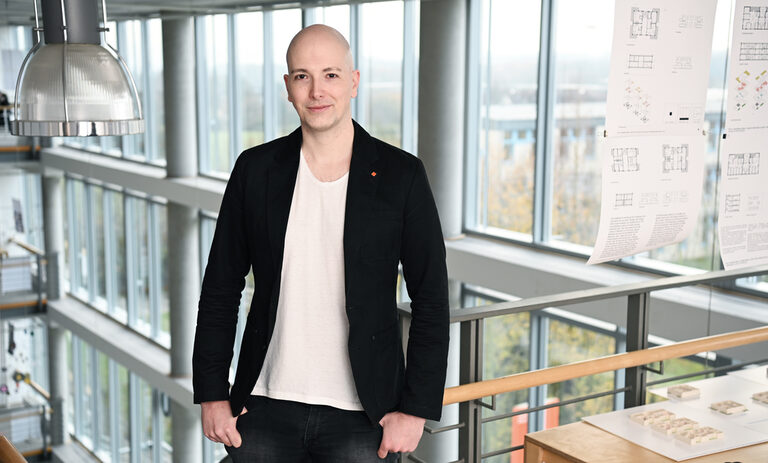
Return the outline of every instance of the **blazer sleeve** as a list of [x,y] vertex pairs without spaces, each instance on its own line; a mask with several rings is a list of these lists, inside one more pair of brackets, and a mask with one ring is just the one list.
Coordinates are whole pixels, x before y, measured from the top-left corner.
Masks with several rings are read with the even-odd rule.
[[229,372],[233,351],[240,299],[250,264],[246,229],[244,201],[244,156],[240,155],[235,163],[223,196],[201,288],[193,353],[193,379],[194,403],[229,399]]
[[445,246],[437,210],[422,161],[416,158],[417,167],[406,200],[400,255],[404,276],[411,303],[412,316],[408,341],[404,389],[398,411],[432,420],[440,420],[446,375],[449,338],[449,319],[448,288]]

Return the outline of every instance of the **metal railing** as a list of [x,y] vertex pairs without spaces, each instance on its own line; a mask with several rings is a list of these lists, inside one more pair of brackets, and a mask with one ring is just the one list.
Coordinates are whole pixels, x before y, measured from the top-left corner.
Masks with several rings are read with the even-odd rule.
[[[11,237],[7,242],[6,247],[0,247],[0,309],[6,310],[32,308],[39,312],[43,310],[44,299],[43,294],[45,290],[46,278],[46,267],[47,261],[43,251],[33,246]],[[11,246],[17,246],[26,252],[22,255],[10,256],[8,252]]]
[[[489,305],[451,310],[450,322],[460,324],[459,386],[445,389],[444,404],[459,403],[459,423],[439,428],[424,427],[427,433],[432,434],[459,429],[459,459],[452,463],[479,463],[484,458],[520,450],[522,445],[482,453],[482,424],[605,396],[624,393],[624,408],[645,404],[647,384],[646,374],[650,369],[647,365],[657,361],[691,355],[696,353],[768,340],[768,327],[743,332],[720,335],[649,349],[648,334],[651,293],[655,291],[721,282],[746,277],[768,274],[768,264],[746,269],[710,272],[698,275],[677,276],[621,285],[569,292]],[[483,319],[575,304],[605,300],[618,297],[627,297],[626,314],[626,353],[483,381]],[[625,375],[624,386],[583,396],[552,404],[536,406],[490,417],[482,417],[482,407],[495,409],[496,395],[590,375],[594,373],[624,369]],[[403,336],[407,336],[411,313],[407,304],[399,304]],[[734,365],[695,372],[696,376],[738,368],[742,365]],[[407,454],[402,458],[421,463],[425,461],[412,454]],[[490,406],[481,399],[488,396],[492,397]],[[679,378],[666,378],[653,384],[675,380]],[[680,379],[693,375],[682,375]]]

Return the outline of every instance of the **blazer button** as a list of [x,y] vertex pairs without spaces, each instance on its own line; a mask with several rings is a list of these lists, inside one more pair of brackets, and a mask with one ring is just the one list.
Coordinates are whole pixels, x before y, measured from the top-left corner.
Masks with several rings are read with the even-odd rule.
[[376,338],[376,336],[374,335],[372,335],[371,338],[374,342]]

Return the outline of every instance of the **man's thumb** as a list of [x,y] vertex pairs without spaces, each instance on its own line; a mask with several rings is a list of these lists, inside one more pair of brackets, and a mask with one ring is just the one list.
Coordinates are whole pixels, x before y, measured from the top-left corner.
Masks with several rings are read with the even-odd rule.
[[379,448],[377,453],[379,458],[382,459],[386,458],[386,457],[388,453],[387,451],[383,449],[383,445]]

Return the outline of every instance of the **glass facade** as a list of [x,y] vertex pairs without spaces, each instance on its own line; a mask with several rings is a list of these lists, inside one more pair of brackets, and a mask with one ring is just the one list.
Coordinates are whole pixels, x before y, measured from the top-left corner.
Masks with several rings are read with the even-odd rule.
[[[613,17],[613,1],[591,0],[582,3],[490,0],[474,0],[470,2],[469,68],[467,93],[465,229],[470,232],[587,256],[596,236],[600,199],[600,164],[598,146],[605,121],[605,101]],[[308,8],[304,17],[298,8],[196,16],[198,163],[201,175],[225,181],[238,155],[245,149],[291,132],[300,123],[284,92],[285,48],[304,21],[333,25],[348,38],[362,76],[360,93],[353,104],[353,117],[376,137],[414,152],[417,138],[419,2],[404,0]],[[70,294],[165,348],[171,346],[170,329],[168,242],[174,235],[168,227],[165,199],[74,175],[67,175],[64,222],[65,276]],[[135,374],[71,334],[70,351],[71,433],[103,461],[171,461],[169,399]],[[620,352],[624,349],[624,330],[556,308],[483,320],[483,376],[488,379]],[[113,22],[106,37],[126,59],[139,88],[147,119],[147,133],[135,136],[65,140],[70,147],[156,165],[165,163],[163,85],[162,21],[156,18]],[[694,234],[686,242],[624,260],[629,264],[656,271],[686,273],[720,268],[715,246],[717,162],[730,13],[725,2],[718,9],[707,105],[709,139],[703,215]],[[537,413],[489,421],[482,425],[482,452],[490,452],[522,443],[514,429],[535,430],[551,425],[555,416],[560,425],[617,407],[618,399],[608,396],[557,408],[557,413]],[[622,386],[622,375],[610,373],[497,396],[497,411],[482,407],[482,418]],[[215,214],[200,212],[200,273],[204,272],[216,221]],[[468,285],[462,293],[466,308],[507,300],[513,297]],[[239,351],[254,284],[250,273],[240,303],[235,353]],[[768,276],[740,280],[733,288],[768,294]],[[688,372],[702,368],[708,359],[697,357],[675,361],[673,371]],[[40,210],[29,214],[31,244],[42,245]],[[226,453],[203,437],[205,461],[219,461]],[[39,178],[33,175],[24,186],[29,203],[39,202]],[[491,462],[509,461],[508,453],[484,459]],[[234,376],[237,355],[229,375]]]

